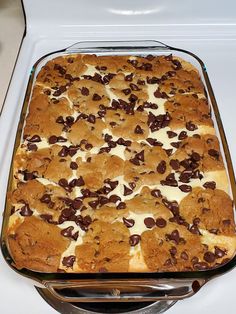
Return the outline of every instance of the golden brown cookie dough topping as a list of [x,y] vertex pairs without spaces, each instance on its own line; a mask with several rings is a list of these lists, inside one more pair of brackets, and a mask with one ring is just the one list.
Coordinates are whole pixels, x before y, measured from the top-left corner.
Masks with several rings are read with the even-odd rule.
[[174,56],[100,56],[85,54],[74,54],[55,58],[42,67],[35,82],[22,136],[14,161],[12,191],[8,194],[11,213],[8,238],[9,249],[18,268],[25,267],[36,271],[79,272],[187,271],[209,269],[227,262],[234,254],[235,241],[235,228],[231,200],[227,193],[224,165],[218,140],[214,132],[210,109],[199,73],[190,63]]

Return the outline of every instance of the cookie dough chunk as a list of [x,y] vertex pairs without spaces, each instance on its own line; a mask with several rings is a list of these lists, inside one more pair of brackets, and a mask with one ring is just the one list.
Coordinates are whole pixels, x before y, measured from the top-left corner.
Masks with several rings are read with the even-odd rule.
[[186,71],[182,69],[180,70],[175,72],[171,72],[168,76],[164,77],[164,78],[159,85],[159,90],[161,93],[164,92],[171,95],[189,93],[195,93],[194,97],[197,97],[196,93],[197,94],[203,94],[204,96],[204,87],[198,75],[196,75],[196,71],[192,70],[193,71]]
[[[201,262],[205,262],[203,256],[206,249],[202,244],[198,235],[192,234],[182,226],[173,223],[168,223],[165,227],[161,228],[156,227],[154,229],[143,232],[141,236],[141,248],[144,259],[150,271],[167,271],[190,270],[197,269],[199,262],[202,267]],[[210,265],[205,263],[205,268],[210,268]]]
[[98,82],[91,80],[83,79],[78,81],[74,81],[72,85],[68,89],[67,93],[69,98],[72,102],[75,110],[85,114],[95,114],[95,115],[99,112],[101,105],[106,106],[110,104],[110,99],[106,91],[105,86]]
[[126,138],[134,140],[140,140],[148,137],[148,126],[147,124],[148,116],[146,112],[133,111],[134,106],[131,103],[127,106],[130,107],[131,113],[132,114],[128,114],[127,111],[121,110],[109,110],[105,116],[105,120],[107,124],[107,127],[111,130],[112,134],[118,137]]
[[50,99],[47,95],[41,94],[37,94],[31,99],[31,104],[28,115],[26,119],[26,124],[24,128],[24,138],[31,137],[35,135],[40,135],[38,136],[48,138],[53,135],[57,136],[61,135],[63,128],[63,124],[57,123],[58,119],[60,116],[65,118],[71,115],[72,111],[70,107],[67,99],[63,97],[59,99]]
[[129,252],[130,248],[129,241],[129,232],[122,222],[118,222],[112,223],[112,224],[100,221],[96,221],[91,224],[87,233],[84,237],[84,241],[82,245],[77,246],[75,252],[78,265],[80,269],[84,272],[127,272],[129,267],[129,261],[130,257]]
[[165,220],[167,222],[173,215],[169,209],[168,210],[166,206],[164,206],[162,202],[162,198],[159,190],[154,190],[156,189],[150,190],[147,186],[143,187],[140,193],[132,198],[132,199],[126,201],[126,209],[137,214],[139,214],[148,213],[153,214],[154,218],[161,218]]
[[81,55],[78,55],[74,57],[58,57],[51,60],[47,62],[45,66],[43,66],[37,77],[37,82],[46,86],[54,88],[60,86],[66,86],[71,81],[75,78],[79,77],[81,75],[86,71],[87,67],[83,62],[83,59]]
[[112,56],[104,56],[88,55],[84,55],[83,60],[83,61],[86,65],[90,65],[96,67],[96,68],[104,73],[111,73],[128,72],[132,72],[133,68],[131,64],[129,62],[129,56],[116,56],[115,58]]
[[171,116],[171,120],[169,126],[173,129],[183,128],[188,127],[187,123],[191,123],[195,125],[196,129],[198,127],[196,125],[200,125],[213,126],[210,113],[210,109],[206,99],[204,98],[199,99],[195,97],[195,95],[179,95],[172,97],[166,101],[164,105],[166,110]]
[[60,214],[60,210],[65,206],[62,200],[68,196],[68,194],[63,188],[49,184],[50,185],[44,185],[38,181],[34,179],[26,182],[19,183],[18,187],[10,195],[12,204],[20,206],[20,213],[21,211],[21,207],[23,207],[27,204],[32,212],[37,209],[38,214],[47,215],[51,215],[54,220],[57,220]]
[[14,233],[8,235],[8,243],[11,254],[18,269],[25,268],[35,271],[48,272],[55,272],[58,270],[62,253],[66,250],[69,245],[70,241],[61,235],[59,227],[45,222],[35,217],[27,217],[22,224],[18,226]]
[[[83,120],[79,120],[72,125],[67,135],[72,144],[77,145],[82,144],[82,147],[86,149],[86,148],[90,149],[94,146],[98,146],[99,147],[103,145],[105,143],[102,137],[103,131],[106,125],[103,121],[99,119],[95,119],[93,123]],[[90,146],[86,146],[86,144],[88,145]]]
[[112,179],[123,174],[124,162],[122,159],[117,156],[104,153],[96,155],[91,155],[89,161],[83,162],[81,158],[77,158],[78,169],[77,170],[77,175],[82,177],[85,183],[85,186],[89,189],[96,190],[102,187],[105,179]]
[[124,170],[124,177],[127,182],[135,182],[138,188],[141,185],[158,184],[160,181],[165,179],[171,171],[168,160],[168,157],[166,153],[162,148],[158,146],[152,147],[143,143],[140,144],[134,141],[131,146],[125,151],[126,160]]
[[[55,182],[56,184],[62,178],[66,178],[66,179],[70,178],[72,174],[72,170],[70,167],[70,158],[63,153],[67,150],[61,146],[57,145],[53,145],[52,147],[48,148],[41,149],[35,152],[31,152],[20,155],[17,161],[18,165],[21,169],[34,174],[37,177],[42,177]],[[57,170],[60,169],[60,171]]]
[[132,74],[128,76],[128,81],[126,75],[122,73],[119,73],[111,79],[109,83],[110,91],[119,99],[121,99],[127,102],[132,102],[132,100],[136,102],[139,105],[148,100],[148,96],[147,89],[146,85],[142,85],[138,84],[139,77],[135,76]]
[[215,234],[231,235],[235,234],[235,226],[232,208],[232,201],[228,195],[228,194],[221,190],[217,189],[213,190],[209,188],[203,189],[198,187],[193,189],[180,203],[180,215],[184,217],[187,222],[191,224],[197,223],[198,228],[207,230]]
[[192,169],[193,170],[198,169],[204,172],[223,170],[224,168],[222,157],[220,151],[219,143],[217,137],[213,135],[208,134],[199,136],[195,137],[189,137],[184,140],[180,143],[180,146],[177,150],[170,158],[179,162],[179,171],[188,170]]

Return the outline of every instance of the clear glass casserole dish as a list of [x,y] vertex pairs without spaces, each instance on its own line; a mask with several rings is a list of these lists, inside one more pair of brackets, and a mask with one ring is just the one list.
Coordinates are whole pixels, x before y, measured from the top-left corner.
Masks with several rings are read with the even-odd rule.
[[[3,254],[7,262],[11,267],[22,275],[32,279],[39,284],[45,285],[55,297],[63,301],[70,302],[80,302],[145,301],[168,300],[176,300],[191,296],[200,289],[201,286],[214,277],[223,274],[235,266],[236,257],[235,256],[224,264],[214,269],[191,271],[177,272],[151,272],[109,273],[45,273],[32,271],[24,268],[20,270],[14,267],[14,263],[8,249],[6,238],[8,225],[11,209],[9,202],[6,202],[2,232],[1,243]],[[204,64],[198,57],[187,51],[167,46],[161,43],[152,41],[144,41],[142,42],[89,42],[79,43],[64,50],[49,54],[37,61],[33,68],[30,76],[17,134],[14,152],[15,152],[21,140],[21,136],[29,103],[32,96],[32,91],[37,75],[42,67],[50,60],[59,56],[64,56],[76,54],[93,54],[107,56],[120,55],[143,56],[151,55],[156,56],[168,56],[173,53],[176,57],[180,57],[194,65],[198,70],[206,90],[206,93],[210,107],[212,111],[212,116],[217,134],[219,139],[224,162],[227,167],[226,171],[231,184],[230,191],[231,198],[235,200],[235,180],[228,147],[216,102]],[[8,191],[11,188],[13,175],[12,170],[9,178]]]

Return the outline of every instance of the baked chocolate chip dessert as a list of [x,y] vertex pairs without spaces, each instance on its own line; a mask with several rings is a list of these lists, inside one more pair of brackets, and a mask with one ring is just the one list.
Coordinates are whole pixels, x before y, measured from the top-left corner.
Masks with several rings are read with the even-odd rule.
[[41,272],[147,272],[204,270],[217,267],[225,263],[235,255],[236,243],[233,204],[229,194],[229,184],[212,120],[211,113],[204,87],[197,69],[189,63],[175,56],[101,56],[85,54],[73,54],[58,57],[47,62],[37,75],[27,113],[21,141],[14,157],[13,170],[13,181],[8,198],[11,209],[7,237],[9,250],[17,268],[24,268]]

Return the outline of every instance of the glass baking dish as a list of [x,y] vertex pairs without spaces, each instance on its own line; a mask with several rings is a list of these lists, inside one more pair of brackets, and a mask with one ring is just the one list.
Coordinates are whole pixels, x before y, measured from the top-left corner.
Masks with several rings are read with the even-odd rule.
[[[236,256],[220,267],[208,270],[203,270],[184,272],[130,273],[48,273],[36,272],[26,269],[17,270],[9,253],[6,242],[6,232],[10,215],[10,206],[6,200],[1,239],[1,248],[5,259],[9,266],[22,275],[33,280],[38,287],[46,287],[51,294],[58,299],[65,302],[110,302],[139,301],[176,300],[182,299],[192,295],[198,291],[206,282],[215,277],[221,275],[230,270],[236,265]],[[48,61],[56,57],[60,56],[83,53],[83,54],[112,55],[152,55],[156,56],[173,54],[190,62],[198,69],[205,88],[209,103],[212,110],[212,117],[216,131],[219,140],[228,177],[231,185],[230,190],[230,195],[235,203],[236,196],[235,179],[229,151],[217,105],[204,63],[195,55],[188,51],[168,46],[160,42],[154,41],[134,41],[126,42],[81,42],[62,50],[48,54],[39,59],[34,65],[31,72],[26,92],[20,120],[16,137],[13,156],[21,139],[21,131],[22,131],[35,80],[38,73],[42,66]],[[11,168],[8,185],[9,192],[12,182],[12,166]]]

